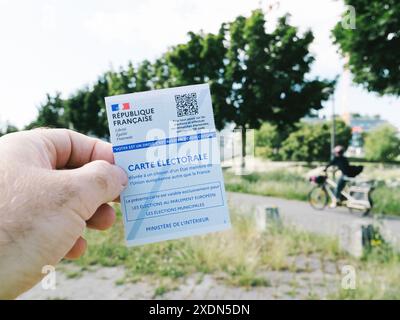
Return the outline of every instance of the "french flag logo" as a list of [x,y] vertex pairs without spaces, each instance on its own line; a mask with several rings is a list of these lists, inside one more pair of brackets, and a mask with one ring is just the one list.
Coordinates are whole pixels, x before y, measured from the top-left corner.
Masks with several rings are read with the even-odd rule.
[[121,109],[121,111],[130,110],[130,103],[128,102],[124,103],[118,104],[112,104],[111,106],[112,112],[120,111]]

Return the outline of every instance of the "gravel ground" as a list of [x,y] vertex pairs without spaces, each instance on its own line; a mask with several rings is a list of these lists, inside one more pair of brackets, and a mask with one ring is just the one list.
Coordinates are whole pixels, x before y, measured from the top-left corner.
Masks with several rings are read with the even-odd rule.
[[57,271],[57,285],[55,290],[43,290],[40,284],[22,295],[19,299],[163,299],[198,299],[202,300],[213,299],[322,299],[327,298],[329,294],[335,292],[340,284],[340,262],[328,261],[322,261],[318,256],[301,256],[291,257],[295,271],[260,271],[258,276],[267,280],[266,286],[248,287],[237,287],[227,284],[226,275],[209,275],[195,274],[177,280],[157,279],[146,278],[134,283],[121,283],[126,271],[122,267],[102,268],[76,273],[73,265],[62,266],[63,271]]
[[[57,274],[57,290],[45,290],[39,285],[22,295],[19,299],[202,299],[307,299],[311,298],[320,299],[328,298],[330,293],[336,293],[341,282],[340,272],[343,262],[323,261],[317,256],[301,256],[291,257],[295,269],[276,271],[260,270],[258,276],[266,280],[266,285],[254,287],[237,287],[227,284],[227,275],[206,275],[194,274],[177,280],[155,279],[148,277],[134,283],[123,282],[125,271],[123,267],[105,268],[99,268],[88,271],[77,272],[65,268],[73,268],[73,265],[63,265]],[[361,217],[340,210],[325,212],[315,211],[304,202],[228,192],[228,199],[231,205],[239,207],[244,204],[255,208],[264,205],[278,205],[281,214],[284,219],[300,228],[313,232],[337,237],[342,226],[357,222]],[[393,232],[400,230],[400,219],[391,220],[387,219],[384,224]]]

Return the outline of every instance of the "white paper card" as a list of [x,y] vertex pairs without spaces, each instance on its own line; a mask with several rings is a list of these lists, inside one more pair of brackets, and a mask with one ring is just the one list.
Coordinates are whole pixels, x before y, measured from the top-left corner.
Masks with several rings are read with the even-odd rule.
[[219,144],[215,127],[209,87],[207,84],[196,85],[113,96],[105,98],[111,140],[116,164],[125,170],[129,177],[129,184],[121,195],[121,205],[124,221],[127,245],[138,245],[223,230],[231,227],[220,163]]

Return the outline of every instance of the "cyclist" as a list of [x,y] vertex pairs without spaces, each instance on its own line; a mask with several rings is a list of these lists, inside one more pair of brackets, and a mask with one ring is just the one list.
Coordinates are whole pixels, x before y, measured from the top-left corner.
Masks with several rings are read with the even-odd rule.
[[337,186],[335,192],[335,196],[332,200],[331,206],[332,208],[336,207],[339,202],[340,204],[341,198],[341,193],[344,188],[346,184],[346,178],[351,175],[351,167],[348,160],[344,155],[345,150],[343,146],[339,145],[334,148],[334,157],[326,166],[324,170],[326,172],[330,166],[336,166],[340,170],[342,174],[337,182]]

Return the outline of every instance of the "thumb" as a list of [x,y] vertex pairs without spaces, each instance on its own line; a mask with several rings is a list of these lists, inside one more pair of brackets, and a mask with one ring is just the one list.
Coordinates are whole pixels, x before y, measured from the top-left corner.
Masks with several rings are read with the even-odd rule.
[[71,180],[79,194],[78,198],[80,202],[77,209],[85,220],[89,219],[91,216],[101,204],[112,201],[117,198],[122,191],[126,186],[128,182],[128,177],[124,170],[117,166],[109,163],[103,160],[95,160],[97,161],[90,162],[77,169],[69,170]]

